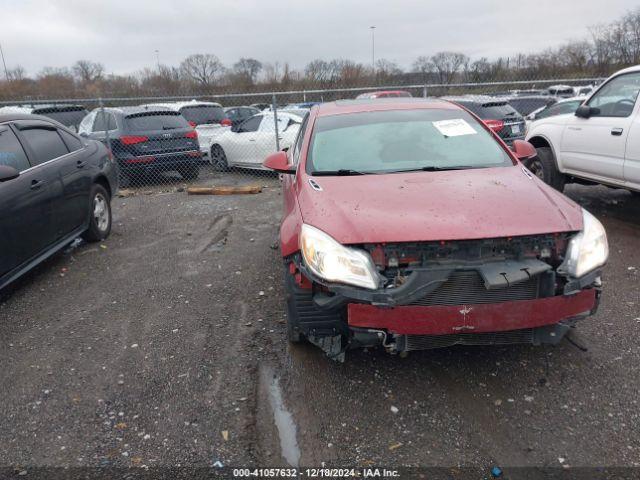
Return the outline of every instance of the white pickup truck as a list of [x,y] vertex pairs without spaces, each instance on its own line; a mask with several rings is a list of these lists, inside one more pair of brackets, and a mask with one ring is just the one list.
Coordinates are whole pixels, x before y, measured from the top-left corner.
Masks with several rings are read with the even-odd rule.
[[527,166],[537,176],[558,190],[562,190],[565,184],[569,182],[592,184],[597,183],[630,190],[636,194],[640,192],[640,103],[637,99],[640,91],[640,65],[616,72],[598,87],[573,114],[565,114],[542,119],[532,122],[525,138],[536,147],[538,154]]

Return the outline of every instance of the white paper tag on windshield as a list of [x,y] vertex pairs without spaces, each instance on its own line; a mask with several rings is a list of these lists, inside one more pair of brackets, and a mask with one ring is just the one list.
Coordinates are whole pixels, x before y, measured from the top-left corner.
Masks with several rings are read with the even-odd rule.
[[448,137],[452,137],[464,135],[470,135],[477,134],[476,130],[463,119],[453,119],[449,120],[435,121],[432,122],[434,126],[443,136]]

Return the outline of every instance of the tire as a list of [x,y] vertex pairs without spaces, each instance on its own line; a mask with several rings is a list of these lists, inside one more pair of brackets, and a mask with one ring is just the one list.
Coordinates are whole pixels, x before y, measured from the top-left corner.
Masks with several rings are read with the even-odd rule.
[[565,176],[557,169],[554,155],[550,147],[540,147],[535,150],[537,150],[537,156],[530,161],[526,166],[536,176],[555,189],[562,192],[565,185]]
[[296,290],[300,290],[295,284],[294,277],[289,273],[288,268],[285,267],[284,272],[284,282],[286,302],[287,324],[287,338],[290,343],[298,344],[304,342],[304,337],[300,330],[298,321],[299,317],[295,300]]
[[210,160],[211,164],[216,171],[226,172],[230,170],[228,164],[226,155],[224,151],[220,145],[212,145],[210,155]]
[[98,242],[107,238],[110,233],[112,225],[112,214],[109,194],[103,186],[99,184],[94,184],[91,189],[89,208],[89,212],[90,216],[88,229],[82,234],[82,238],[88,242]]
[[195,166],[184,166],[179,168],[178,171],[183,178],[183,179],[188,181],[195,180],[199,177],[199,168],[196,164]]

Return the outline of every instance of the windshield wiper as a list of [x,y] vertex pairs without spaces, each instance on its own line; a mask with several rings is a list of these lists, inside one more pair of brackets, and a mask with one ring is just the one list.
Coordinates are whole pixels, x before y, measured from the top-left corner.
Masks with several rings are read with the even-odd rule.
[[396,170],[387,173],[399,173],[408,172],[425,171],[429,172],[440,171],[461,170],[470,169],[485,168],[483,167],[467,165],[463,165],[459,166],[426,166],[418,168],[402,170]]
[[326,171],[317,171],[311,172],[311,176],[343,176],[362,175],[366,175],[367,173],[354,170],[350,169],[338,169],[340,170]]

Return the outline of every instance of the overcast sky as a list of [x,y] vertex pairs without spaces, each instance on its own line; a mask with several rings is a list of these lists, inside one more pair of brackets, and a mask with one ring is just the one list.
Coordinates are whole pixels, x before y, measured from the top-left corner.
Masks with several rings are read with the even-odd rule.
[[175,65],[191,53],[214,53],[228,66],[241,57],[253,57],[265,62],[289,62],[293,68],[301,68],[312,59],[347,58],[362,62],[371,62],[371,25],[375,25],[376,58],[387,58],[407,69],[418,55],[429,55],[442,50],[462,51],[473,58],[484,56],[491,58],[522,52],[535,52],[569,40],[587,37],[589,25],[613,21],[638,4],[638,0],[607,0],[605,10],[602,0],[582,0],[578,2],[562,0],[511,1],[499,0],[389,0],[382,2],[367,0],[183,0],[177,1],[120,0],[0,0],[1,12],[0,40],[9,69],[20,64],[32,75],[45,66],[66,67],[81,58],[103,63],[109,73],[127,73],[154,66],[158,49],[161,63]]

